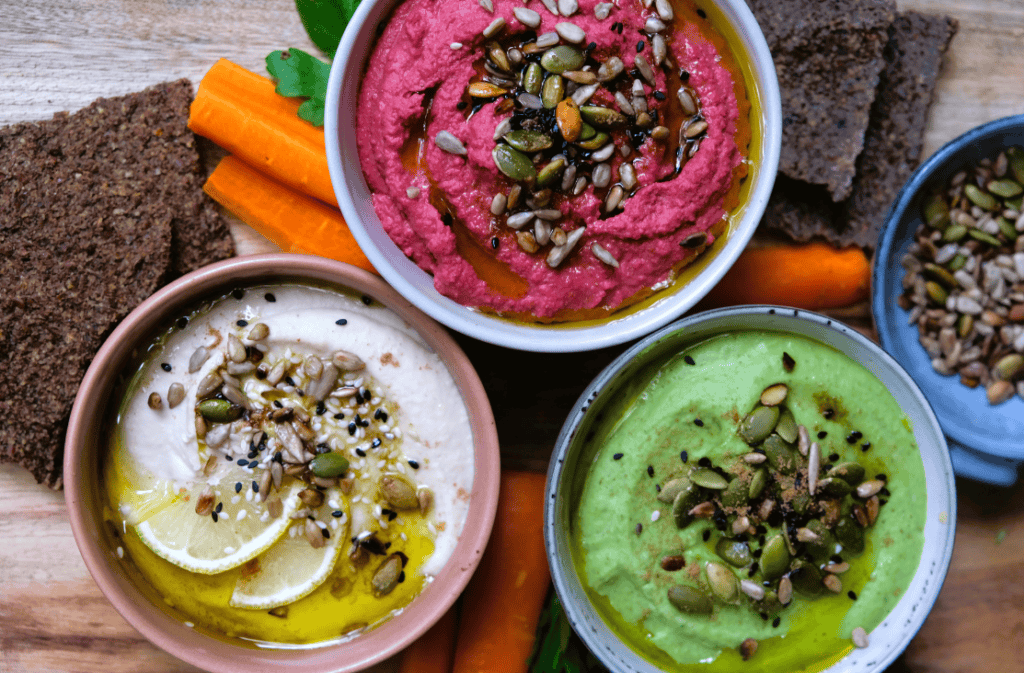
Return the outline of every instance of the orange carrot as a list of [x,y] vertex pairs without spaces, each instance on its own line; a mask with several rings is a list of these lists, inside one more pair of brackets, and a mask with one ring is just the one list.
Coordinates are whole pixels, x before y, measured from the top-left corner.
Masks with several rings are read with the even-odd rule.
[[496,520],[487,549],[463,597],[463,604],[457,640],[454,673],[476,673],[485,672],[522,673],[526,671],[538,623],[550,584],[550,579],[543,538],[544,473],[503,472]]
[[293,191],[269,178],[235,157],[229,156],[223,159],[203,186],[205,192],[244,222],[286,251],[313,254],[349,263],[370,271],[375,271],[360,249],[339,212],[317,200]]
[[452,664],[455,639],[456,619],[456,608],[452,607],[434,626],[402,652],[398,673],[450,673]]
[[221,58],[204,76],[190,110],[189,128],[286,186],[330,204],[337,205],[328,170],[323,130],[297,117],[296,113],[301,101],[276,94],[274,82]]
[[782,245],[745,250],[733,266],[707,297],[707,305],[724,306],[740,304],[776,304],[814,310],[838,308],[868,299],[871,270],[869,259],[860,248],[854,247],[838,250],[822,242],[803,245]]

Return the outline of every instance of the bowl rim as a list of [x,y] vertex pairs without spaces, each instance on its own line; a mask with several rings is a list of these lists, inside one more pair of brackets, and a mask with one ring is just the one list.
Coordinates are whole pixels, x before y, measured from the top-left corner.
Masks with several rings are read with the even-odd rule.
[[[345,131],[347,144],[354,144],[358,91],[350,96],[343,92],[344,78],[361,76],[370,51],[367,32],[401,0],[366,0],[359,5],[340,42],[330,73],[326,95],[325,126],[326,153],[332,184],[342,213],[356,241],[380,275],[421,310],[452,329],[483,341],[518,350],[538,352],[578,352],[618,345],[643,336],[679,317],[705,296],[734,263],[751,238],[766,207],[775,181],[781,149],[782,119],[780,90],[770,51],[754,15],[743,0],[714,0],[739,39],[733,50],[745,49],[761,100],[760,119],[763,128],[760,166],[744,206],[743,217],[737,222],[723,246],[695,277],[643,309],[593,325],[576,326],[571,322],[548,325],[515,322],[462,306],[436,292],[426,273],[415,266],[385,234],[377,236],[388,249],[381,249],[362,222],[361,213],[367,211],[381,228],[373,208],[358,204],[353,190],[370,195],[354,149],[345,153],[340,136]],[[411,282],[406,273],[414,274],[419,283]],[[342,126],[342,111],[348,123]]]
[[[897,378],[914,400],[935,440],[934,467],[941,493],[929,492],[928,497],[941,500],[941,512],[934,517],[945,534],[936,540],[941,546],[927,569],[923,560],[928,550],[927,540],[911,585],[876,630],[885,629],[896,612],[902,609],[908,616],[907,627],[900,639],[880,648],[874,642],[865,650],[854,648],[822,673],[837,673],[855,670],[859,673],[880,673],[900,655],[920,628],[938,597],[952,558],[956,529],[956,485],[949,453],[938,420],[916,382],[888,353],[861,333],[839,321],[814,312],[775,305],[744,305],[709,310],[681,318],[634,344],[599,373],[578,398],[559,433],[549,465],[545,494],[544,531],[546,548],[553,584],[570,624],[586,645],[610,670],[649,673],[659,670],[613,633],[586,598],[582,583],[572,565],[572,554],[563,538],[561,510],[566,507],[564,480],[576,467],[568,455],[588,410],[598,402],[607,386],[621,386],[619,379],[630,366],[640,367],[646,351],[655,348],[664,339],[689,332],[705,324],[727,319],[756,324],[743,329],[790,332],[786,325],[809,323],[819,329],[848,340],[851,346],[865,349],[874,358],[872,363],[858,362],[875,375],[874,367],[883,368]],[[699,340],[734,327],[717,326],[690,339]],[[914,586],[921,590],[916,600],[910,595]],[[819,341],[803,332],[791,332]],[[928,518],[933,516],[930,501]]]
[[[155,645],[186,662],[213,671],[242,671],[257,665],[267,670],[324,671],[357,671],[386,659],[413,642],[443,616],[464,590],[485,549],[496,514],[500,472],[500,459],[496,426],[486,392],[471,362],[451,336],[377,277],[357,267],[320,257],[283,252],[231,258],[196,270],[166,285],[131,312],[106,339],[82,380],[73,406],[65,442],[65,497],[72,531],[86,566],[101,591],[125,620]],[[102,513],[86,508],[88,502],[102,502],[95,473],[100,461],[80,467],[80,461],[95,457],[100,442],[88,440],[91,419],[110,413],[106,397],[90,394],[97,390],[107,393],[130,356],[130,350],[161,324],[166,324],[175,311],[232,286],[303,280],[342,286],[372,296],[405,320],[441,359],[454,380],[467,409],[474,440],[474,470],[471,505],[454,552],[440,572],[402,612],[372,630],[350,640],[322,645],[268,649],[250,648],[195,631],[151,603],[124,573],[114,553],[102,539]]]
[[[895,347],[897,326],[893,322],[894,311],[888,296],[879,290],[886,287],[886,276],[894,270],[879,261],[891,259],[897,246],[896,231],[917,199],[922,189],[928,187],[936,175],[954,161],[957,154],[993,136],[1014,131],[1024,137],[1024,113],[999,118],[972,128],[944,144],[913,172],[901,188],[884,219],[880,232],[872,270],[872,283],[871,311],[881,345],[888,353]],[[950,440],[980,454],[1015,460],[1024,459],[1024,441],[1013,442],[1011,437],[978,437],[976,430],[961,421],[962,416],[953,417],[947,414],[939,417],[941,427]],[[927,386],[931,394],[947,398],[946,387]],[[963,387],[954,379],[948,379],[948,386]],[[984,440],[983,446],[978,446],[980,439]]]

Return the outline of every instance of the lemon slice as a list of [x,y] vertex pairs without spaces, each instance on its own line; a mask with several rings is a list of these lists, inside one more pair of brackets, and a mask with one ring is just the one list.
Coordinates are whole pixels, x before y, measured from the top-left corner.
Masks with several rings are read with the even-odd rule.
[[[298,493],[304,486],[295,480],[262,503],[250,487],[254,477],[259,479],[259,474],[233,464],[220,466],[211,479],[194,483],[190,488],[181,490],[170,502],[136,526],[136,530],[141,540],[159,556],[189,571],[205,574],[215,574],[240,566],[271,547],[286,531],[292,520],[290,516],[299,506]],[[196,503],[208,485],[212,486],[215,498],[216,516],[196,514]],[[280,497],[283,506],[280,516],[271,517],[267,505],[275,497]],[[236,492],[237,484],[243,485]]]
[[[237,582],[229,603],[233,607],[252,609],[269,609],[289,604],[309,594],[324,582],[333,570],[347,538],[349,515],[344,500],[336,490],[331,489],[326,492],[328,505],[321,507],[314,517],[325,524],[328,535],[323,546],[314,549],[304,534],[308,519],[300,519],[292,524],[292,530],[251,562],[252,568],[243,568],[242,575]],[[343,512],[339,517],[332,516],[332,512]]]

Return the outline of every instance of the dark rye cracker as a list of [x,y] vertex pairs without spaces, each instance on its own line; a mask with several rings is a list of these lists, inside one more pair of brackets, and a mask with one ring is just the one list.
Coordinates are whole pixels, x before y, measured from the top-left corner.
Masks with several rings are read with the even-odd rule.
[[781,232],[798,241],[824,239],[838,246],[857,245],[867,248],[875,248],[883,219],[901,187],[920,162],[928,111],[944,55],[957,29],[957,23],[953,18],[907,12],[899,13],[894,21],[884,53],[886,66],[881,75],[864,149],[857,161],[857,175],[851,197],[841,204],[831,203],[825,188],[779,176],[762,222],[763,229]]
[[185,127],[193,91],[187,80],[158,85],[137,94],[97,101],[84,110],[36,123],[21,123],[0,130],[0,296],[0,461],[17,463],[29,469],[38,480],[55,489],[62,485],[63,439],[73,399],[85,371],[102,342],[119,320],[171,277],[232,254],[229,231],[201,192],[203,176],[193,134]]
[[875,248],[883,220],[902,186],[921,162],[926,122],[943,57],[958,28],[957,20],[949,17],[907,12],[898,14],[894,22],[891,37],[885,51],[886,67],[882,74],[864,147],[857,163],[857,176],[852,194],[841,217],[844,240],[863,247]]
[[782,101],[783,131],[779,172],[792,178],[827,187],[833,201],[840,201],[849,196],[855,171],[855,162],[862,149],[879,75],[885,64],[882,54],[895,13],[894,3],[884,0],[748,0],[764,33],[777,70]]

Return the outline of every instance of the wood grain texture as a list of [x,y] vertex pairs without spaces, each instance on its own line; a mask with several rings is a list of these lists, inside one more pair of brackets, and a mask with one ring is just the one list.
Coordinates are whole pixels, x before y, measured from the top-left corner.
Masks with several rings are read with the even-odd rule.
[[[0,0],[0,125],[47,118],[57,111],[82,108],[97,97],[119,95],[183,76],[197,82],[218,57],[226,57],[253,71],[263,72],[263,57],[274,49],[295,46],[314,51],[289,0]],[[124,621],[99,592],[77,552],[62,495],[38,486],[26,471],[0,464],[0,672],[69,671],[116,673],[133,671],[182,672],[195,670],[152,646]],[[1024,488],[996,489],[960,481],[957,541],[947,582],[925,625],[890,673],[1024,672]],[[925,155],[974,125],[1024,111],[1024,4],[1017,0],[898,0],[899,8],[952,14],[961,22],[948,55],[928,120]],[[538,355],[506,350],[459,336],[459,341],[478,368],[497,418],[504,467],[543,471],[562,421],[586,383],[620,351],[615,348],[588,354]],[[240,255],[274,250],[274,245],[237,221],[232,227]],[[855,307],[839,318],[864,319],[863,307]],[[392,670],[393,661],[378,670]]]

